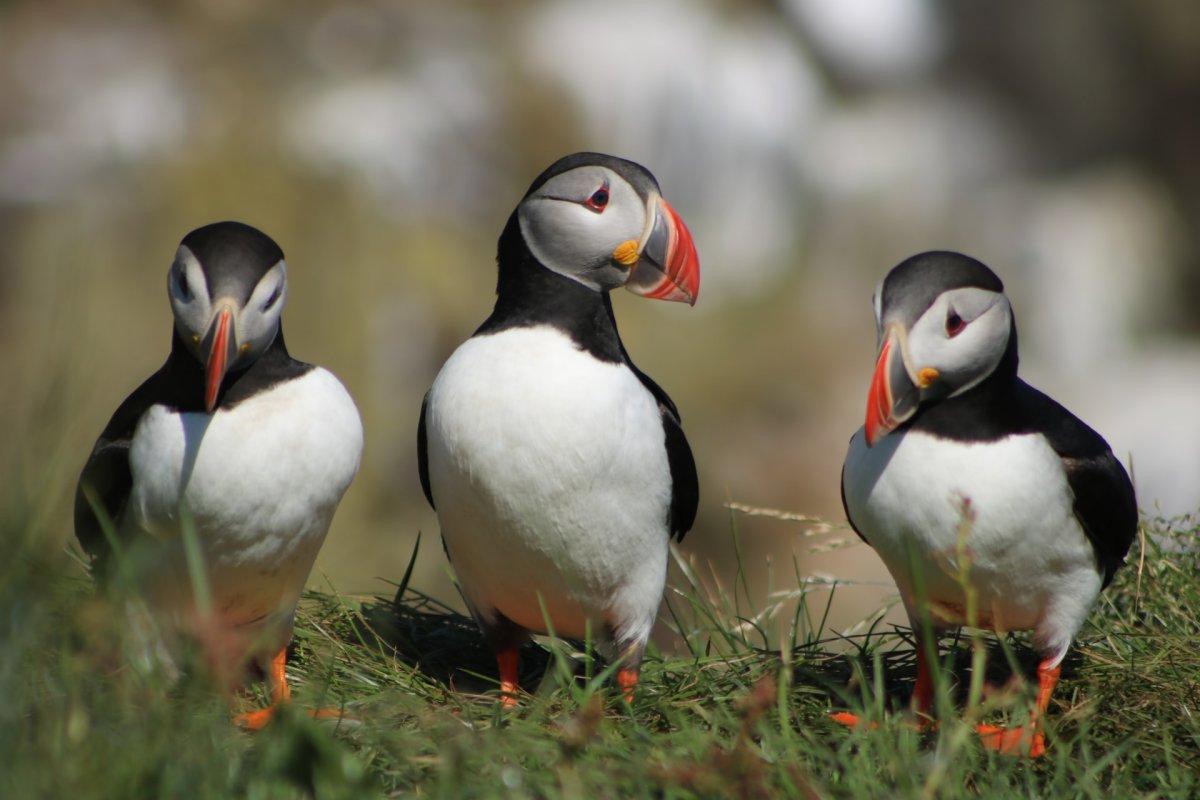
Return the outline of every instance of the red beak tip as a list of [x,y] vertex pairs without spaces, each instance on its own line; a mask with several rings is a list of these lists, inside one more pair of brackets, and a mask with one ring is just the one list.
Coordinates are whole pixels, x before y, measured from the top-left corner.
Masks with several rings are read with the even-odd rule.
[[229,310],[222,310],[218,319],[206,370],[205,404],[206,412],[212,414],[216,406],[221,384],[228,366],[227,357],[227,350],[231,317]]

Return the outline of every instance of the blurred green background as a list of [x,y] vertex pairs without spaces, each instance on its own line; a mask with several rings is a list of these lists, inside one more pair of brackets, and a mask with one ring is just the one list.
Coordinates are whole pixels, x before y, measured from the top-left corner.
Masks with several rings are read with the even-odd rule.
[[[870,292],[889,267],[923,248],[960,248],[986,261],[1004,277],[1017,308],[1025,375],[1100,429],[1134,471],[1143,506],[1152,513],[1185,514],[1200,505],[1200,183],[1200,6],[1168,0],[958,3],[911,0],[650,1],[256,3],[220,2],[6,2],[0,8],[0,417],[4,422],[0,484],[29,514],[47,552],[69,540],[73,482],[92,442],[122,398],[165,359],[171,332],[164,278],[179,238],[213,220],[236,218],[265,229],[286,250],[291,282],[285,328],[292,353],[335,371],[358,401],[369,436],[362,470],[338,514],[312,580],[351,593],[383,592],[402,573],[419,530],[427,534],[413,584],[443,599],[457,601],[417,478],[413,438],[420,400],[442,362],[491,310],[496,236],[530,179],[557,156],[583,148],[612,152],[647,164],[696,236],[704,283],[695,309],[617,294],[617,318],[631,356],[677,400],[702,473],[702,513],[682,548],[727,580],[733,569],[728,500],[842,519],[837,480],[847,439],[860,424],[875,345]],[[810,539],[803,523],[744,516],[737,520],[754,585],[763,586],[767,556],[779,563],[774,588],[787,588],[796,554],[802,574],[862,581],[838,597],[834,620],[856,620],[891,592],[884,572],[866,546],[831,547],[845,530]]]

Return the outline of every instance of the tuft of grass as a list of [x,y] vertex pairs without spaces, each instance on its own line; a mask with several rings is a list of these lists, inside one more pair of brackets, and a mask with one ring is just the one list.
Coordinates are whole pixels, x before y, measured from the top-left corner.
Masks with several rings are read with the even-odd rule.
[[[741,568],[728,588],[679,553],[663,614],[680,642],[677,653],[649,652],[633,705],[626,705],[586,646],[546,639],[523,651],[521,683],[529,692],[513,712],[498,707],[494,663],[472,622],[409,585],[407,574],[387,597],[353,597],[311,591],[301,605],[289,669],[297,705],[257,736],[239,732],[230,723],[231,711],[266,700],[264,686],[227,699],[193,657],[168,670],[131,632],[120,602],[95,592],[75,562],[34,560],[13,528],[0,572],[0,797],[132,797],[729,798],[1200,797],[1200,559],[1194,522],[1149,523],[1124,570],[1102,597],[1070,658],[1046,722],[1050,751],[1036,762],[984,752],[961,717],[1020,720],[1033,692],[1009,674],[1030,672],[1036,659],[1018,637],[944,640],[939,655],[940,708],[951,711],[934,731],[918,732],[906,725],[903,712],[915,675],[914,638],[908,629],[881,625],[882,613],[848,634],[829,630],[825,621],[832,598],[811,605],[805,589],[755,608]],[[878,724],[849,732],[827,720],[829,710],[847,708]],[[312,721],[297,708],[340,705],[348,716],[338,723]],[[981,676],[1000,689],[971,693]]]

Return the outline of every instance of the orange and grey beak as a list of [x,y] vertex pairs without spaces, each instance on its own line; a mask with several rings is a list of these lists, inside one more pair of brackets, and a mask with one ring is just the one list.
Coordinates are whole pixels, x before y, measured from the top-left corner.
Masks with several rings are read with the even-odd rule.
[[220,309],[201,345],[201,352],[207,352],[205,364],[206,381],[205,390],[205,410],[211,414],[215,409],[221,384],[230,367],[237,358],[237,345],[231,308],[225,307]]
[[625,287],[636,294],[655,299],[684,302],[694,306],[698,294],[700,279],[699,261],[695,245],[689,230],[671,206],[657,195],[652,202],[653,220],[649,233],[639,251]]
[[885,334],[870,386],[867,403],[865,426],[865,436],[867,447],[873,446],[884,436],[910,418],[916,411],[921,399],[920,389],[910,377],[905,361],[901,334],[893,327],[889,327]]

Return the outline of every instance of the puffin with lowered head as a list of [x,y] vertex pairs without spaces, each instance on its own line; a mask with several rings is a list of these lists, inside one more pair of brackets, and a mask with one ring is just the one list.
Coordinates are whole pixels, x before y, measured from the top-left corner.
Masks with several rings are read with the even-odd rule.
[[610,658],[620,658],[617,682],[627,701],[632,699],[640,664],[663,594],[670,539],[683,537],[693,524],[698,502],[697,470],[675,405],[666,393],[633,364],[618,334],[609,291],[622,286],[641,296],[694,304],[699,286],[699,264],[693,239],[647,169],[630,161],[597,153],[579,153],[559,159],[536,178],[511,215],[499,239],[497,297],[492,315],[449,357],[426,396],[419,421],[418,458],[422,487],[438,518],[445,547],[467,604],[498,660],[502,704],[517,703],[518,648],[534,632],[581,640],[594,635]]
[[[339,502],[359,468],[364,436],[357,408],[345,388],[329,371],[291,358],[284,342],[281,319],[287,293],[287,270],[282,249],[262,231],[238,222],[220,222],[195,229],[183,238],[168,271],[167,285],[174,321],[170,353],[164,365],[121,403],[95,445],[79,479],[75,504],[75,534],[101,576],[112,576],[117,569],[132,583],[161,630],[197,635],[218,674],[233,675],[255,661],[268,668],[273,704],[236,718],[243,727],[261,729],[290,694],[284,669],[296,605]],[[194,583],[195,559],[197,549],[208,590],[206,604]]]
[[[1060,675],[1060,664],[1098,596],[1125,559],[1139,524],[1133,485],[1105,440],[1068,410],[1019,378],[1015,317],[999,276],[979,261],[955,252],[926,252],[907,259],[886,275],[873,298],[880,347],[868,397],[865,425],[851,439],[842,474],[843,501],[850,525],[878,552],[896,582],[914,631],[940,632],[968,625],[999,631],[1032,631],[1032,644],[1040,656],[1036,702],[1026,727],[978,726],[985,747],[1037,757],[1046,750],[1040,723]],[[932,680],[925,643],[918,635],[915,710],[924,715],[932,709]],[[857,723],[855,716],[843,713],[834,718],[850,726]]]

